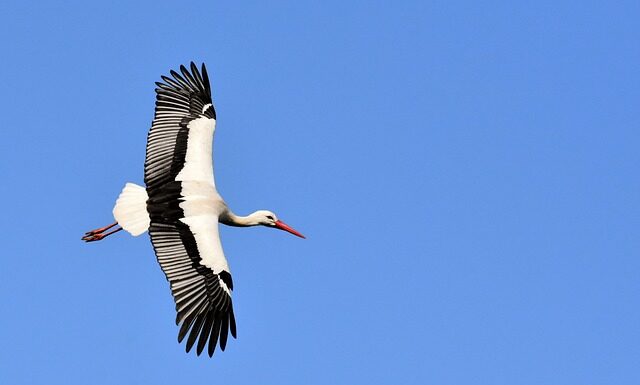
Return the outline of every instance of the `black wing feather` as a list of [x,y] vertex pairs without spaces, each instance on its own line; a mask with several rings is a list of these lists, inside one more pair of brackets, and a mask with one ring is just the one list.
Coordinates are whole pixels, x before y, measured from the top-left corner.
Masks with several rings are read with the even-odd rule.
[[215,317],[213,313],[207,312],[204,324],[198,340],[197,349],[196,351],[198,356],[201,354],[205,346],[208,341],[214,319]]

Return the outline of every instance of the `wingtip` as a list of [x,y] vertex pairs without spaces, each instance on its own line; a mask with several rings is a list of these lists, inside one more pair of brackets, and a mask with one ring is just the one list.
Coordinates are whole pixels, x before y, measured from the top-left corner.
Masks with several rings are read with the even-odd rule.
[[182,77],[179,73],[172,69],[171,71],[170,69],[170,74],[174,77],[175,81],[181,82],[179,81],[184,81]]
[[204,62],[203,62],[201,67],[203,80],[204,80],[205,86],[206,88],[210,88],[210,83],[207,70]]
[[200,78],[200,75],[196,64],[192,61],[191,61],[190,65],[191,71],[195,78]]
[[231,307],[229,316],[230,330],[231,334],[234,339],[237,339],[237,334],[236,323],[234,314],[233,309],[233,307]]

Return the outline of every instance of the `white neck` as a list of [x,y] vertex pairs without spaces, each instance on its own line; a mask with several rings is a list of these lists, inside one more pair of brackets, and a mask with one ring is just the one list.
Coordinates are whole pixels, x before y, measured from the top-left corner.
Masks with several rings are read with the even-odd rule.
[[247,216],[238,216],[229,210],[225,211],[219,218],[220,222],[226,225],[240,227],[256,226],[261,224],[257,220],[258,216],[256,212],[255,212]]

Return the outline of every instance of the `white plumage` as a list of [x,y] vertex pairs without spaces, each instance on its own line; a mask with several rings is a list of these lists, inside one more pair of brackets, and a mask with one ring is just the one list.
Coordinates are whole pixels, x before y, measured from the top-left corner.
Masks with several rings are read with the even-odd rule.
[[113,209],[113,215],[119,225],[133,236],[137,236],[142,234],[148,230],[150,223],[150,219],[147,211],[146,202],[148,198],[146,190],[144,187],[131,183],[127,183],[120,194]]

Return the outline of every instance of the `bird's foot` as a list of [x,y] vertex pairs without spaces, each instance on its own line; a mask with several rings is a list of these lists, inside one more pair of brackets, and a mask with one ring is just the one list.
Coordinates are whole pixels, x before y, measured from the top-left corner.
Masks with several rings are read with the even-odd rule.
[[90,234],[88,233],[80,239],[84,240],[82,241],[88,242],[92,242],[101,240],[107,235],[103,233]]

